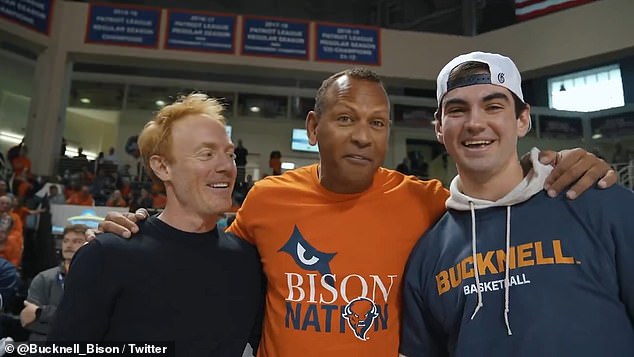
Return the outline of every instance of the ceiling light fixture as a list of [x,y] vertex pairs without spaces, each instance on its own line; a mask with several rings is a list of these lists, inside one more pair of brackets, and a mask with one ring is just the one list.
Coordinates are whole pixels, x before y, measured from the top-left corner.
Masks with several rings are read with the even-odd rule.
[[80,97],[80,102],[84,104],[90,104],[91,102],[92,101],[88,98],[85,97],[81,98]]

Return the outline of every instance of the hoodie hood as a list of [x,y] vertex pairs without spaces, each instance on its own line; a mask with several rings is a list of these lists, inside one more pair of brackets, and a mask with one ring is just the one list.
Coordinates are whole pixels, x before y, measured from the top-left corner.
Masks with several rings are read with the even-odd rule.
[[532,148],[530,152],[530,159],[533,167],[520,183],[511,191],[508,194],[496,201],[491,201],[480,199],[470,197],[459,191],[460,181],[460,176],[458,175],[451,181],[450,188],[450,196],[446,202],[446,207],[452,209],[464,211],[470,210],[470,202],[472,202],[476,209],[481,209],[490,207],[509,206],[523,202],[542,190],[546,178],[552,170],[551,165],[544,165],[539,162],[538,157],[540,150],[536,148]]
[[[552,170],[552,167],[540,163],[538,159],[539,151],[536,147],[530,150],[530,159],[532,164],[532,168],[519,184],[505,196],[496,201],[491,201],[473,198],[466,195],[459,191],[460,181],[460,175],[456,176],[452,181],[450,187],[450,196],[446,202],[447,208],[463,211],[470,211],[471,217],[472,255],[473,262],[477,262],[477,247],[476,210],[492,207],[506,207],[506,234],[505,241],[506,245],[505,256],[510,257],[511,225],[511,206],[525,201],[542,190],[545,179]],[[504,318],[508,336],[512,335],[509,319],[510,311],[509,270],[510,272],[509,259],[505,259],[504,298]],[[478,312],[484,305],[482,291],[480,288],[479,271],[478,263],[473,264],[474,274],[477,290],[477,305],[471,317],[472,321],[475,318]]]

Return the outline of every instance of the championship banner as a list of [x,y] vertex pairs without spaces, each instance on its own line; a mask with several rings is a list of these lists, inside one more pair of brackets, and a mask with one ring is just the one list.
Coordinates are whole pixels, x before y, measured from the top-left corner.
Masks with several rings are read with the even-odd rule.
[[30,0],[26,1],[14,0],[0,0],[0,17],[1,17],[35,31],[48,35],[50,31],[50,27],[52,16],[52,9],[54,4],[53,0]]
[[241,54],[249,55],[275,57],[293,59],[308,59],[309,22],[298,20],[289,20],[266,18],[243,16],[243,28]]
[[105,44],[142,47],[154,48],[158,48],[159,28],[162,9],[154,8],[131,7],[123,5],[114,6],[106,5],[91,5],[89,11],[85,41],[86,43]]
[[355,63],[369,65],[381,65],[380,38],[380,28],[376,27],[331,24],[327,23],[316,23],[316,61],[325,61],[349,63]]
[[169,49],[214,52],[229,53],[233,54],[235,51],[235,33],[236,15],[223,15],[210,13],[169,10],[168,15],[167,33],[164,48]]

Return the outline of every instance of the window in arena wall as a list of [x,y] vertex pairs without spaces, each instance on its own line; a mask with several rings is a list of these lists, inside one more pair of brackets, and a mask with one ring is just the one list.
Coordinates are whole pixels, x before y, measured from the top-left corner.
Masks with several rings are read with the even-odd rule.
[[620,68],[617,64],[551,78],[548,80],[549,94],[549,107],[553,109],[561,110],[585,112],[596,111],[625,105],[624,100],[623,87]]

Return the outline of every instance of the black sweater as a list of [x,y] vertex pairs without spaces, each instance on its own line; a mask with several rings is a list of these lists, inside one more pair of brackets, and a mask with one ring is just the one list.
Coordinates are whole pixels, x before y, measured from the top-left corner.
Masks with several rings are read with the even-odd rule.
[[49,341],[176,341],[176,356],[241,356],[247,342],[258,341],[263,298],[263,287],[260,261],[255,247],[237,238],[219,234],[217,229],[206,233],[188,233],[175,229],[154,216],[140,224],[140,231],[129,240],[110,234],[103,234],[77,252],[69,270],[63,299],[49,335]]

